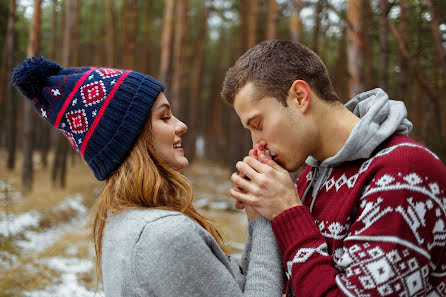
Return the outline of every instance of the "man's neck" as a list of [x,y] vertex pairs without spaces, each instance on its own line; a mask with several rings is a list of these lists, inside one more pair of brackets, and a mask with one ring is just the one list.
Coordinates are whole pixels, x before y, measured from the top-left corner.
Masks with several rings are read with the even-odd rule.
[[317,117],[318,121],[317,125],[318,129],[319,143],[320,144],[316,152],[312,156],[317,160],[322,161],[335,155],[345,144],[356,124],[359,122],[360,118],[355,115],[340,103],[331,103],[319,102],[320,106]]

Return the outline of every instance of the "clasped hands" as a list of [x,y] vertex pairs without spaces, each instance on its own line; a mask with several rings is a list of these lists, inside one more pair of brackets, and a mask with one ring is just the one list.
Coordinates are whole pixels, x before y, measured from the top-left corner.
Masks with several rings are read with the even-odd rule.
[[237,162],[236,167],[240,173],[232,173],[231,180],[236,186],[230,189],[230,195],[236,200],[236,208],[242,209],[245,208],[249,221],[261,215],[271,221],[279,214],[288,209],[302,204],[298,196],[296,188],[287,170],[278,165],[265,151],[262,145],[257,145],[256,149],[251,149],[248,156],[241,161]]

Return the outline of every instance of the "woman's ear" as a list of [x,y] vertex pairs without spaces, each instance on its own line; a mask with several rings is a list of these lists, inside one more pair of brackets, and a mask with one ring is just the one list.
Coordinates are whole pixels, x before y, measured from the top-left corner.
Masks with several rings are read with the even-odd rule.
[[306,112],[309,107],[311,100],[311,90],[307,83],[305,81],[301,80],[295,80],[288,91],[287,104],[295,107],[302,112]]

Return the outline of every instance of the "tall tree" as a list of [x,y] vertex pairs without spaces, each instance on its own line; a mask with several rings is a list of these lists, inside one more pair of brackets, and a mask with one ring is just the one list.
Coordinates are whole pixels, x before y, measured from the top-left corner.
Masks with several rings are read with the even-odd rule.
[[[24,106],[24,116],[23,139],[23,161],[22,182],[23,192],[27,193],[32,189],[33,175],[33,160],[32,156],[33,152],[33,123],[34,113],[33,108],[30,102],[26,102]],[[29,31],[29,38],[27,50],[27,57],[30,58],[39,55],[40,49],[41,16],[41,6],[42,0],[34,0],[34,10],[31,25]]]
[[115,13],[114,0],[107,0],[107,45],[106,49],[107,61],[107,66],[112,68],[115,64],[115,35],[116,37],[115,28]]
[[172,52],[173,23],[174,16],[175,12],[174,0],[166,0],[164,8],[163,21],[161,33],[161,51],[160,72],[159,77],[162,82],[166,83],[168,79]]
[[150,40],[150,33],[152,26],[153,20],[151,10],[152,12],[152,1],[148,0],[143,1],[143,8],[141,12],[143,16],[144,21],[142,27],[142,32],[143,40],[142,49],[140,57],[138,64],[138,70],[145,73],[150,73],[149,64],[149,57],[153,51],[151,47]]
[[361,31],[362,27],[361,18],[361,12],[362,0],[349,0],[348,3],[347,15],[348,23],[347,37],[348,43],[347,47],[348,57],[348,68],[350,76],[349,89],[349,97],[352,97],[357,94],[364,90],[362,75],[363,63],[364,63],[363,54],[363,46],[361,38]]
[[188,99],[185,91],[187,80],[187,75],[185,63],[187,63],[188,53],[187,41],[188,21],[187,17],[189,4],[189,0],[184,0],[177,3],[176,10],[176,14],[175,37],[174,41],[173,64],[172,91],[170,96],[174,113],[180,118],[184,120],[186,114],[184,109],[187,105],[183,103]]
[[379,58],[380,56],[379,63],[379,77],[378,86],[387,91],[388,87],[388,76],[389,54],[389,46],[388,37],[387,20],[389,11],[391,6],[387,0],[379,0],[378,5],[379,3],[379,37],[380,53]]
[[347,67],[348,63],[347,50],[346,44],[347,46],[347,27],[343,27],[342,34],[340,40],[339,39],[338,51],[336,59],[335,74],[333,78],[333,82],[337,93],[340,97],[342,102],[346,103],[350,96],[349,90],[348,71]]
[[278,10],[276,0],[269,0],[268,3],[267,27],[267,29],[266,39],[272,39],[276,38],[277,32],[277,28]]
[[[219,38],[217,42],[215,53],[215,73],[212,77],[212,86],[206,109],[206,119],[208,123],[206,131],[206,155],[210,160],[227,162],[229,156],[228,152],[231,146],[228,143],[228,138],[225,133],[228,129],[224,129],[225,118],[230,114],[224,112],[224,104],[220,97],[221,85],[223,78],[223,64],[225,51],[224,50],[224,45],[226,41],[224,28],[220,28],[219,34]],[[237,141],[232,146],[236,147]],[[231,164],[230,161],[227,163]]]
[[186,144],[186,153],[193,158],[195,153],[195,146],[197,135],[199,128],[199,119],[202,100],[201,96],[203,71],[204,53],[205,44],[207,32],[207,24],[210,12],[211,12],[211,6],[206,4],[206,1],[202,1],[202,9],[203,13],[201,19],[196,42],[195,41],[196,47],[194,51],[195,55],[195,61],[193,69],[191,95],[191,102],[189,120],[189,127],[188,132],[186,135],[187,139]]
[[[399,79],[400,92],[401,98],[405,100],[407,99],[409,79],[407,63],[406,65],[404,58],[400,56],[399,59],[400,74]],[[408,21],[407,4],[407,0],[400,0],[400,22],[399,29],[403,43],[407,45],[407,33]]]
[[137,0],[123,0],[121,12],[121,30],[120,35],[121,39],[120,48],[120,55],[121,61],[120,65],[130,69],[135,69],[136,43],[137,19],[137,13],[138,9]]
[[322,17],[321,16],[322,12],[324,8],[323,3],[325,1],[317,1],[315,5],[316,5],[315,13],[314,18],[314,22],[313,41],[312,50],[317,53],[319,53],[319,48],[320,30]]
[[240,57],[247,49],[248,47],[247,43],[248,29],[248,17],[247,17],[249,13],[249,4],[248,0],[240,0],[239,3],[238,11],[239,15],[239,20],[237,46],[237,54],[236,58]]
[[302,38],[302,24],[300,16],[301,11],[303,7],[303,5],[302,0],[290,0],[292,4],[292,9],[293,7],[290,24],[291,40],[296,42],[300,42]]
[[71,52],[72,58],[72,63],[71,61],[72,66],[80,66],[80,42],[81,14],[82,0],[77,0],[76,3],[76,9],[75,13],[73,23],[74,21],[73,31],[73,35],[71,40],[73,44],[72,46],[73,48]]
[[256,43],[257,37],[257,22],[258,4],[258,0],[249,0],[249,9],[247,18],[248,22],[248,30],[247,28],[248,34],[248,40],[247,38],[248,45],[247,43],[248,48],[249,48],[253,47]]
[[[17,102],[16,98],[13,98],[13,92],[11,84],[6,84],[6,98],[8,105],[8,130],[7,137],[8,135],[7,144],[8,152],[7,169],[14,169],[15,165],[16,156],[17,134]],[[6,38],[7,60],[7,68],[9,72],[13,68],[14,58],[14,42],[15,44],[14,35],[15,18],[16,10],[16,0],[9,0],[9,9],[7,31]]]

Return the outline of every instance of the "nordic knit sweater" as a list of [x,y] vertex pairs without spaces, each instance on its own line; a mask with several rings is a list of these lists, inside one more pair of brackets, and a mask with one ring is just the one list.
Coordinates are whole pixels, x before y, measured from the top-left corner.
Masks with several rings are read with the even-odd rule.
[[125,296],[232,296],[282,296],[283,279],[284,275],[281,263],[281,256],[271,228],[271,223],[262,217],[249,222],[246,246],[239,266],[231,257],[226,256],[210,233],[186,216],[177,212],[155,209],[134,209],[112,216],[107,223],[103,239],[102,260],[103,283],[106,297]]
[[[327,162],[318,163],[310,159],[306,161],[311,164],[299,175],[296,185],[304,205],[289,209],[278,215],[273,221],[273,230],[283,255],[283,263],[293,291],[296,296],[446,296],[446,232],[445,228],[446,214],[446,169],[437,156],[421,145],[402,134],[384,135],[397,131],[397,128],[386,130],[389,125],[385,120],[404,122],[404,117],[390,117],[392,108],[383,103],[367,126],[361,123],[364,115],[359,113],[361,129],[355,129],[344,147],[344,151]],[[378,102],[390,101],[380,90],[356,100],[370,99],[368,111]],[[388,138],[380,142],[360,137],[374,128],[381,139]],[[374,143],[369,153],[355,160],[355,152],[364,151],[370,142]],[[343,161],[347,156],[353,160]],[[393,125],[400,128],[406,125]]]

